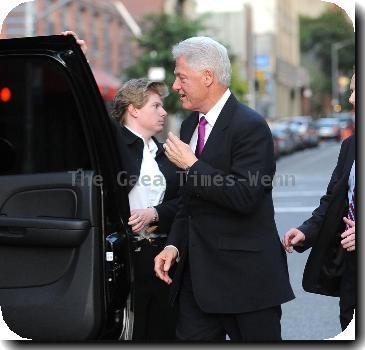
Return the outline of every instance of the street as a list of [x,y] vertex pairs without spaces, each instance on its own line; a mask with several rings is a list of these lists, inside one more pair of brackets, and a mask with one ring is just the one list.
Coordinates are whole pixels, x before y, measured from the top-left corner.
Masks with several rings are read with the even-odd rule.
[[[289,228],[298,226],[311,215],[312,210],[317,207],[320,197],[324,194],[332,172],[335,167],[341,143],[334,142],[322,143],[318,148],[300,151],[278,160],[277,165],[276,180],[274,184],[273,198],[275,207],[277,227],[281,238]],[[338,298],[335,298],[308,293],[303,290],[301,284],[303,272],[309,251],[300,254],[295,252],[288,254],[288,264],[291,283],[296,297],[293,301],[283,305],[282,328],[282,337],[286,340],[320,340],[334,337],[341,332],[338,314],[339,315]]]

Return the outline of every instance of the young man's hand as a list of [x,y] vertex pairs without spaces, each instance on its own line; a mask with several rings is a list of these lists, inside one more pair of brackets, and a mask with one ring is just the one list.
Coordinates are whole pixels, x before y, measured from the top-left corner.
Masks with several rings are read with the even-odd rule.
[[60,35],[66,35],[64,36],[70,35],[74,36],[76,40],[77,43],[81,48],[84,54],[86,55],[87,50],[87,46],[84,40],[78,38],[77,34],[75,32],[71,31],[64,31],[60,33],[62,34]]

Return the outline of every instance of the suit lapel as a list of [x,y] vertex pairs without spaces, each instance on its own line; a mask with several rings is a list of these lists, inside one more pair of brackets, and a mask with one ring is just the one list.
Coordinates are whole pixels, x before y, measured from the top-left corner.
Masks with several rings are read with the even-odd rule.
[[199,114],[198,112],[193,112],[186,120],[184,124],[184,126],[181,130],[180,139],[185,143],[189,144],[192,136],[198,124]]
[[355,138],[354,136],[350,142],[348,150],[347,155],[344,166],[344,171],[345,177],[349,177],[351,171],[352,165],[355,159]]
[[220,134],[227,128],[230,123],[234,113],[234,111],[237,106],[238,102],[234,95],[231,94],[218,117],[216,122],[212,130],[204,147],[201,155],[201,159],[206,160],[212,154],[216,154],[217,148],[221,146],[221,139]]
[[352,163],[354,162],[355,158],[355,138],[354,136],[350,142],[348,153],[347,152],[348,156],[346,158],[345,169],[345,173],[349,175],[352,167]]
[[339,198],[341,198],[341,200],[345,200],[345,202],[347,202],[348,196],[347,197],[349,178],[353,162],[355,159],[355,138],[353,138],[350,142],[346,155],[345,159],[343,162],[342,174],[339,180],[338,186],[337,184],[336,186],[337,190],[335,191],[334,189],[334,194]]

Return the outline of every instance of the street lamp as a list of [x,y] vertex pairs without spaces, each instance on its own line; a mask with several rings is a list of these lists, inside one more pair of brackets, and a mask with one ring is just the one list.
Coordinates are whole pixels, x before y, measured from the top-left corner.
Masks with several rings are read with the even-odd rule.
[[332,86],[332,105],[335,110],[335,106],[339,104],[339,94],[337,82],[338,74],[338,51],[343,48],[353,43],[353,39],[349,39],[331,44],[331,64]]

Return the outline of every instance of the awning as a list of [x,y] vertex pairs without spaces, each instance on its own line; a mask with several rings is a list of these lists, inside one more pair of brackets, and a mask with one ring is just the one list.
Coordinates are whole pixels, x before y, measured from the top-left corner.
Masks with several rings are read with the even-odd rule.
[[94,76],[102,96],[105,100],[111,100],[114,98],[115,94],[120,87],[121,86],[121,82],[115,77],[109,73],[99,69],[92,69]]

